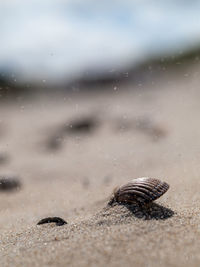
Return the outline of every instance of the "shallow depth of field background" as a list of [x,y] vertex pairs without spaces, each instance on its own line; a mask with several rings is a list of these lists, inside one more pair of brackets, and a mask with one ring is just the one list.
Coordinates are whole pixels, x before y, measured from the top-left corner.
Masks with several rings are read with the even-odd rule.
[[[1,38],[0,49],[0,82],[2,91],[12,91],[11,87],[33,90],[36,88],[57,91],[64,88],[78,90],[81,82],[99,80],[104,81],[127,80],[133,76],[137,84],[143,82],[145,72],[147,76],[151,75],[154,60],[161,65],[162,72],[166,71],[166,61],[173,61],[171,66],[180,68],[184,55],[191,54],[191,61],[198,61],[198,51],[200,43],[200,19],[199,15],[200,1],[153,1],[132,1],[128,0],[108,1],[97,1],[63,0],[43,1],[33,0],[29,1],[15,0],[9,0],[0,2],[0,34]],[[153,76],[149,78],[154,80]]]

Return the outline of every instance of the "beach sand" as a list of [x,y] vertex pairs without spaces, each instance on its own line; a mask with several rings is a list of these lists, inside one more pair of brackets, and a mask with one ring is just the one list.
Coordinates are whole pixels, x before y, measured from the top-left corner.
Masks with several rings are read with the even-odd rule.
[[[0,163],[0,175],[17,176],[22,185],[18,190],[9,192],[0,191],[0,266],[143,266],[200,266],[200,138],[200,128],[199,123],[200,111],[199,66],[195,65],[185,73],[157,78],[154,82],[137,85],[130,82],[108,91],[99,91],[50,96],[24,100],[22,96],[11,102],[2,102],[0,106],[0,153],[6,153],[8,159]],[[167,193],[157,200],[145,210],[119,205],[107,206],[109,197],[116,186],[126,183],[132,179],[145,176],[158,178],[170,184],[170,188]],[[61,217],[69,223],[62,226],[52,224],[36,225],[39,220],[51,216]],[[84,118],[86,124],[72,131],[70,125]]]

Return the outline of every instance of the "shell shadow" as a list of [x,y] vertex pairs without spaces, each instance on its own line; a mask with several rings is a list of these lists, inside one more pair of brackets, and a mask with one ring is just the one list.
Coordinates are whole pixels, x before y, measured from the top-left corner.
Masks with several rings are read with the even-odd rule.
[[120,205],[124,206],[125,207],[131,212],[133,216],[140,219],[149,220],[154,220],[152,219],[159,220],[165,220],[173,216],[174,215],[174,211],[161,205],[155,203],[141,204],[125,204],[121,203]]

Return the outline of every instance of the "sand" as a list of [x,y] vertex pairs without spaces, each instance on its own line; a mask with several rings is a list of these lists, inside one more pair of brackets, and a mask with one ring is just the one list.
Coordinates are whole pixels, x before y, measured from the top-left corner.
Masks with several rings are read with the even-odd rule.
[[[199,99],[200,95],[198,74],[200,66],[196,65],[184,72],[155,79],[153,83],[148,82],[136,86],[131,81],[110,91],[77,93],[52,96],[43,96],[32,99],[17,98],[14,102],[2,102],[0,106],[0,152],[7,154],[7,160],[0,163],[0,175],[16,175],[23,185],[18,190],[9,192],[0,192],[0,266],[148,266],[200,266],[200,163],[200,128],[199,124],[200,110]],[[156,177],[170,184],[169,191],[149,207],[144,210],[120,205],[106,206],[113,188],[135,178],[144,176]],[[73,121],[90,116],[96,121],[91,131],[73,132],[66,130],[66,125]],[[49,216],[59,216],[69,223],[62,226],[52,224],[36,225],[39,220]],[[49,140],[55,137],[59,140],[59,146],[49,146]]]

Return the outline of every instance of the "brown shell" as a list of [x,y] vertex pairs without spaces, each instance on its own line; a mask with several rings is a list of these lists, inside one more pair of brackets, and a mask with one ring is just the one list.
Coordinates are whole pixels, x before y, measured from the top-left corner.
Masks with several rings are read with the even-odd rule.
[[111,202],[128,203],[140,202],[145,203],[151,202],[157,199],[161,196],[169,189],[169,185],[166,183],[154,178],[142,177],[144,178],[140,178],[134,179],[128,183],[120,187],[114,191],[114,196]]

